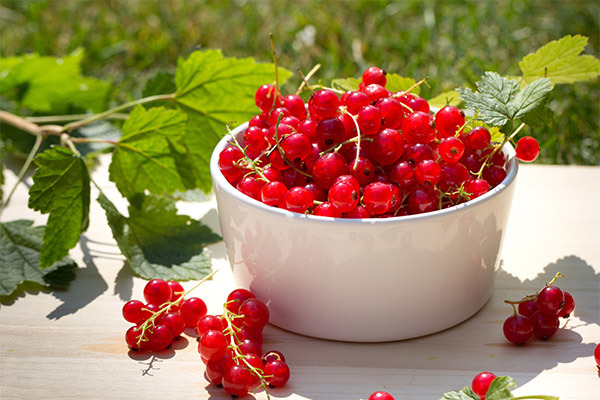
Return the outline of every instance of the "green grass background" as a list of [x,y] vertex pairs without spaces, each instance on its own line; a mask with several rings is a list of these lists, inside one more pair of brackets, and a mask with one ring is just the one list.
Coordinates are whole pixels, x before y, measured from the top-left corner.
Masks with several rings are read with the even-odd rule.
[[[0,56],[8,56],[34,52],[44,55],[62,56],[79,47],[86,50],[83,73],[114,82],[113,104],[139,97],[146,80],[158,71],[173,71],[178,57],[185,57],[197,48],[220,48],[226,56],[252,57],[261,62],[272,62],[269,35],[273,33],[280,65],[295,72],[299,67],[305,74],[316,64],[323,65],[315,76],[325,82],[338,77],[358,77],[367,66],[376,65],[401,75],[419,79],[430,77],[422,93],[425,98],[461,86],[472,87],[484,71],[491,70],[505,75],[519,74],[518,63],[522,57],[548,42],[570,34],[581,34],[590,38],[585,54],[600,56],[600,4],[597,0],[463,1],[308,1],[250,1],[116,0],[94,1],[74,0],[14,1],[0,0]],[[551,107],[557,115],[550,126],[526,133],[537,137],[542,145],[541,163],[600,165],[600,115],[599,80],[556,87]],[[282,91],[292,93],[300,82],[297,74]]]

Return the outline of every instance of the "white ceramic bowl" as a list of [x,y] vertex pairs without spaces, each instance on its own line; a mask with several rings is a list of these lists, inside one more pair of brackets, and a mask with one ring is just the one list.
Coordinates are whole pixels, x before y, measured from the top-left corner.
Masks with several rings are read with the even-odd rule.
[[[314,337],[344,341],[375,342],[401,340],[434,333],[451,327],[471,317],[486,303],[492,293],[495,273],[499,266],[500,255],[513,195],[518,165],[512,146],[504,149],[508,157],[507,177],[500,185],[484,195],[469,202],[443,210],[412,216],[384,219],[339,219],[299,214],[268,206],[241,193],[225,180],[218,167],[218,155],[228,142],[227,136],[214,149],[210,166],[222,233],[236,285],[249,289],[269,305],[271,323],[287,330]],[[241,125],[233,134],[242,132],[246,125]]]

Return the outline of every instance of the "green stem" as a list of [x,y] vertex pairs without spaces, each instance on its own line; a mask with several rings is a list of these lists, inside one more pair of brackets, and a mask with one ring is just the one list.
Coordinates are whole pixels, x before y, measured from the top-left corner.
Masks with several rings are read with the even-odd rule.
[[[62,115],[46,116],[26,117],[25,119],[30,122],[36,124],[42,124],[52,122],[63,122],[78,121],[86,118],[90,116],[89,114],[73,114],[69,115]],[[123,120],[127,119],[128,115],[127,113],[116,113],[112,115],[105,118]]]
[[23,166],[20,171],[15,184],[8,195],[6,200],[3,204],[0,210],[0,216],[5,208],[5,207],[9,202],[17,187],[20,183],[25,175],[31,164],[35,156],[39,150],[43,141],[43,135],[36,135],[36,140]]
[[139,105],[162,100],[173,100],[177,94],[175,92],[170,94],[165,94],[146,97],[125,103],[101,113],[95,114],[87,118],[64,125],[63,132],[70,132],[75,129],[88,124],[108,117],[112,115],[133,107]]
[[227,327],[224,331],[225,335],[230,335],[230,344],[229,346],[234,354],[234,359],[240,360],[244,363],[245,367],[249,369],[251,373],[257,377],[261,383],[260,387],[264,388],[267,399],[270,400],[270,397],[268,389],[268,385],[264,379],[262,371],[257,369],[249,363],[239,349],[238,341],[236,333],[236,328],[233,324],[232,319],[240,316],[231,312],[227,307],[228,303],[224,303],[222,317],[227,323]]

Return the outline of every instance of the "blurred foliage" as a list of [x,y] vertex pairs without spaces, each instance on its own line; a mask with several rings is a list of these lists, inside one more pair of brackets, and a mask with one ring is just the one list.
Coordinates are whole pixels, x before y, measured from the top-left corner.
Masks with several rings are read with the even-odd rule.
[[[421,94],[427,98],[459,86],[472,87],[485,71],[492,70],[504,75],[519,75],[518,63],[523,57],[548,42],[570,34],[582,34],[590,39],[585,53],[600,57],[600,4],[597,0],[559,1],[536,0],[458,1],[426,1],[414,0],[392,1],[263,1],[105,0],[101,1],[51,0],[1,0],[0,5],[0,56],[8,56],[34,52],[44,55],[62,56],[80,47],[86,51],[82,66],[84,74],[114,82],[113,103],[119,103],[141,96],[146,81],[160,71],[173,72],[177,59],[199,48],[220,48],[226,56],[252,57],[261,62],[272,62],[269,34],[274,36],[279,64],[295,72],[299,68],[306,74],[316,63],[322,66],[314,77],[326,83],[338,77],[358,77],[367,66],[376,65],[401,75],[418,79],[429,78]],[[556,87],[551,105],[557,116],[551,125],[529,133],[537,137],[543,148],[539,163],[600,165],[600,99],[599,80]],[[301,80],[297,74],[282,90],[286,93],[295,91]]]

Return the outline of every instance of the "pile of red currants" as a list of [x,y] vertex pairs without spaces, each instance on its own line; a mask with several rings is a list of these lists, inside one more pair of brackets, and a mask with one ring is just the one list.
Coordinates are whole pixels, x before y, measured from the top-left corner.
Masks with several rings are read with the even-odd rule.
[[[331,88],[322,88],[313,92],[306,103],[298,94],[283,96],[275,85],[263,85],[255,92],[255,103],[261,111],[250,120],[244,132],[219,154],[219,167],[226,179],[241,192],[268,205],[300,213],[339,218],[383,218],[423,213],[449,207],[481,196],[500,183],[506,176],[506,157],[502,151],[503,143],[495,142],[488,128],[474,119],[468,118],[455,106],[447,105],[434,114],[426,100],[408,90],[393,92],[386,89],[386,71],[370,66],[363,74],[357,91],[343,91]],[[535,138],[524,136],[516,144],[516,156],[523,161],[533,161],[540,151]]]
[[211,382],[223,388],[233,397],[241,397],[261,387],[266,391],[270,388],[282,387],[290,378],[290,369],[282,352],[275,350],[263,351],[263,330],[269,320],[269,311],[267,305],[245,289],[236,289],[229,294],[221,315],[207,314],[207,307],[204,301],[197,297],[185,297],[186,292],[178,282],[155,279],[148,282],[143,290],[145,302],[134,300],[127,301],[121,311],[126,321],[135,324],[126,331],[125,339],[130,349],[138,351],[160,352],[168,348],[187,328],[194,330],[198,337],[198,351],[202,360],[206,365],[205,376]]
[[122,314],[126,321],[135,324],[126,331],[126,341],[131,350],[146,350],[156,352],[164,350],[171,345],[173,341],[183,333],[186,327],[191,328],[195,327],[199,318],[206,314],[207,310],[205,302],[197,297],[184,298],[185,291],[179,282],[173,281],[165,281],[161,279],[153,279],[146,284],[143,291],[145,302],[138,300],[131,300],[125,303],[122,309]]
[[504,335],[508,341],[515,344],[522,345],[532,337],[535,337],[542,340],[547,340],[553,336],[558,330],[560,325],[559,318],[568,318],[574,310],[575,306],[574,298],[569,292],[565,291],[554,285],[555,280],[564,275],[557,273],[555,277],[545,286],[535,294],[529,295],[524,297],[518,301],[504,300],[513,307],[513,314],[504,321],[503,328]]
[[206,365],[206,376],[209,381],[221,387],[233,397],[241,397],[262,386],[265,390],[282,386],[289,380],[290,370],[283,355],[280,351],[274,350],[263,352],[263,329],[269,320],[269,311],[265,303],[255,297],[250,291],[243,289],[236,289],[230,293],[224,306],[222,315],[204,315],[197,323],[196,330],[198,337],[198,350],[202,360]]

